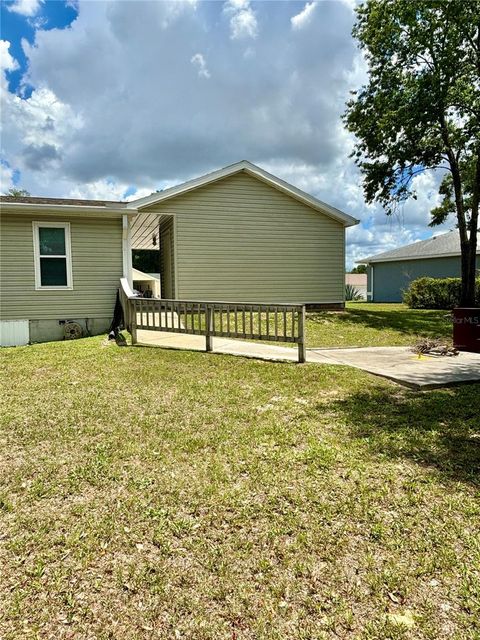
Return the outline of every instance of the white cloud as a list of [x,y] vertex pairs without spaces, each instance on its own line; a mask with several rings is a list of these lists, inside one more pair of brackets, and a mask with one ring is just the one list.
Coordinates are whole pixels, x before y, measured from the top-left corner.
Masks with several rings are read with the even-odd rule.
[[348,83],[352,88],[356,88],[358,90],[364,85],[368,84],[368,64],[363,53],[364,52],[358,52],[355,56],[351,67],[345,71],[345,77]]
[[449,217],[445,223],[433,228],[429,227],[431,209],[439,204],[440,197],[438,193],[438,187],[442,177],[440,172],[428,171],[416,176],[413,181],[413,186],[417,194],[417,200],[410,199],[400,207],[395,215],[387,216],[382,208],[375,204],[368,207],[360,207],[362,224],[347,230],[347,244],[348,266],[352,266],[354,260],[362,259],[366,257],[420,240],[432,235],[437,235],[456,227],[454,217]]
[[121,183],[113,179],[102,179],[89,183],[87,183],[73,187],[68,193],[68,197],[83,199],[112,200],[115,201],[132,200],[149,195],[155,190],[153,187],[149,189],[146,188],[135,191],[135,193],[128,196],[124,195],[129,191],[129,185],[125,183]]
[[0,71],[1,77],[0,79],[2,83],[2,89],[8,90],[7,85],[5,74],[6,72],[10,72],[15,70],[19,67],[18,63],[12,56],[9,51],[10,47],[10,42],[4,40],[0,40]]
[[[227,40],[221,30],[210,28],[221,21],[223,7],[200,3],[196,10],[186,11],[157,37],[165,18],[164,3],[143,3],[140,17],[136,2],[92,3],[81,5],[80,14],[68,30],[37,31],[34,45],[24,44],[29,63],[28,82],[37,87],[47,87],[59,103],[69,106],[74,117],[81,120],[81,129],[72,132],[71,141],[61,145],[62,167],[66,179],[87,183],[111,177],[143,188],[167,180],[180,180],[246,157],[261,163],[275,157],[324,169],[345,152],[343,141],[338,138],[339,118],[348,89],[344,71],[350,67],[355,49],[350,37],[351,17],[341,4],[332,3],[327,7],[338,28],[333,30],[326,20],[319,19],[316,38],[303,41],[291,37],[288,5],[276,5],[277,24],[267,24],[255,44],[255,57],[244,57],[245,47],[240,49]],[[192,48],[205,59],[205,49],[215,61],[215,74],[206,82],[196,84],[193,92],[191,72]],[[17,138],[22,135],[23,123],[13,129]],[[248,2],[238,3],[231,10],[244,10]],[[267,11],[270,4],[266,3],[257,10]],[[195,58],[195,64],[201,72],[200,58]],[[31,175],[23,166],[19,166],[25,175]]]
[[249,0],[229,0],[225,4],[224,10],[229,14],[232,14],[230,20],[231,39],[256,38],[258,34],[258,24],[256,16],[250,5]]
[[0,163],[0,193],[6,193],[10,188],[14,186],[13,175],[13,171],[11,167],[6,164]]
[[65,148],[70,144],[84,124],[82,118],[74,112],[70,106],[60,101],[54,93],[46,87],[35,89],[26,100],[8,91],[5,73],[18,68],[18,62],[9,54],[9,42],[0,41],[1,77],[0,109],[2,116],[0,120],[1,144],[1,153],[3,161],[9,163],[3,166],[3,175],[11,180],[15,169],[22,169],[27,174],[33,174],[27,189],[32,192],[38,189],[37,177],[44,188],[48,182],[45,178],[50,170],[55,171],[59,168]]
[[317,5],[316,0],[311,2],[307,2],[303,9],[300,13],[296,15],[291,18],[291,25],[294,30],[299,30],[303,28],[310,23],[312,19],[313,13]]
[[83,121],[81,117],[75,114],[70,106],[60,101],[50,89],[41,88],[33,91],[29,99],[23,99],[8,92],[2,92],[1,103],[2,117],[1,121],[2,133],[2,148],[9,153],[9,159],[18,160],[26,148],[52,147],[59,148],[66,147],[76,135],[83,125]]
[[195,10],[197,6],[197,0],[168,0],[157,3],[161,5],[159,8],[163,16],[161,22],[162,29],[167,29],[176,21],[180,19],[185,12]]
[[131,201],[145,197],[150,195],[156,191],[156,189],[152,187],[153,188],[144,188],[138,189],[133,193],[128,196],[123,195],[123,199],[127,201]]
[[248,7],[250,3],[249,0],[227,0],[227,5],[236,10],[239,10],[244,9]]
[[7,5],[7,9],[12,12],[20,14],[24,16],[31,17],[35,15],[39,10],[43,0],[15,0],[14,2]]
[[191,59],[190,61],[197,69],[199,77],[210,78],[210,73],[207,67],[206,61],[204,57],[201,53],[196,53]]
[[[359,172],[349,155],[354,139],[343,129],[340,117],[350,90],[365,81],[365,66],[350,35],[353,19],[351,8],[344,2],[320,2],[309,12],[310,27],[299,36],[291,27],[291,3],[257,3],[254,16],[249,0],[231,0],[226,4],[211,3],[123,2],[87,2],[80,5],[79,15],[69,29],[37,30],[34,44],[23,43],[29,69],[24,80],[35,88],[28,99],[8,92],[3,74],[16,68],[17,63],[8,51],[8,43],[0,43],[4,86],[1,107],[3,173],[5,185],[10,186],[16,171],[20,172],[19,186],[37,195],[122,199],[136,187],[136,198],[247,157],[302,189],[362,220],[362,224],[348,231],[348,261],[418,239],[428,233],[429,211],[435,203],[440,175],[417,176],[418,199],[405,204],[399,216],[388,219],[379,205],[365,205]],[[245,29],[231,20],[243,12],[252,13],[255,25]],[[192,66],[205,82],[192,82]],[[258,33],[258,23],[263,37],[251,38]]]

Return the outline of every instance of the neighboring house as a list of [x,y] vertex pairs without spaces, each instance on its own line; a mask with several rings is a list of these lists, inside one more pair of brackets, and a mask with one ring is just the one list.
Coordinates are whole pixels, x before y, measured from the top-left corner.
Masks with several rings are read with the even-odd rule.
[[294,302],[317,306],[342,307],[344,303],[345,228],[359,222],[350,216],[318,200],[246,161],[236,164],[150,196],[130,202],[116,202],[1,196],[1,316],[2,344],[21,344],[62,338],[65,321],[78,322],[85,333],[96,334],[107,330],[112,317],[119,280],[124,275],[132,286],[132,249],[160,249],[162,297],[189,300],[213,300],[247,302]]
[[[402,302],[403,292],[408,288],[411,281],[421,277],[443,278],[448,277],[461,277],[461,259],[459,235],[458,231],[452,231],[447,233],[357,261],[358,263],[367,265],[367,274],[368,278],[367,293],[368,300],[379,302]],[[477,256],[480,251],[480,246],[477,250]]]
[[345,284],[352,286],[356,290],[363,300],[367,299],[367,273],[345,273]]

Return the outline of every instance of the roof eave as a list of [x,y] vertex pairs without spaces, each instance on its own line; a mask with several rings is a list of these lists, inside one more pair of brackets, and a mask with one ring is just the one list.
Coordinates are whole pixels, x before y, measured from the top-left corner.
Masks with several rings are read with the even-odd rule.
[[254,176],[265,181],[265,182],[318,211],[340,222],[346,227],[353,226],[361,222],[340,210],[325,203],[292,185],[254,165],[249,165],[244,170]]
[[0,202],[0,211],[19,213],[49,213],[47,214],[66,213],[74,214],[81,213],[87,215],[100,215],[103,217],[119,217],[123,215],[135,215],[139,212],[134,208],[85,205],[75,205],[36,203],[10,202]]
[[170,199],[189,192],[197,188],[210,184],[239,172],[243,171],[265,182],[275,188],[306,204],[312,208],[332,218],[341,223],[346,227],[353,226],[359,223],[359,220],[323,202],[269,173],[248,161],[244,160],[197,178],[191,180],[161,192],[128,203],[127,208],[135,208],[139,210]]
[[[414,260],[435,259],[446,257],[460,257],[462,253],[458,252],[451,252],[449,253],[445,253],[433,255],[400,256],[394,257],[383,258],[377,257],[371,257],[355,261],[356,264],[370,264],[387,262],[408,261]],[[477,254],[480,253],[480,250],[477,250]]]

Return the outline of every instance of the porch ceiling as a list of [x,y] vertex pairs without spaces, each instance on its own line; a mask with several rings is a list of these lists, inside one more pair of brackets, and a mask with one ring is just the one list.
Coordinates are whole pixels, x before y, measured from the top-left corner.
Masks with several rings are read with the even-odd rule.
[[[132,249],[159,249],[159,239],[158,226],[163,215],[156,213],[140,213],[132,220]],[[154,234],[156,238],[156,245],[153,244],[153,238]]]

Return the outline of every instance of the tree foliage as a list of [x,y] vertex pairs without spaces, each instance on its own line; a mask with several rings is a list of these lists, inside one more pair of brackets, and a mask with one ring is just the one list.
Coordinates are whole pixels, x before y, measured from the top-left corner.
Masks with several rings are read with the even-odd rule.
[[132,252],[132,266],[137,269],[145,273],[160,273],[160,254],[158,250],[152,250],[134,249]]
[[366,274],[367,272],[367,267],[365,264],[362,264],[358,265],[353,268],[352,269],[350,273],[355,274]]
[[367,0],[357,10],[357,20],[352,33],[358,40],[368,65],[369,80],[348,103],[345,118],[346,126],[358,137],[353,154],[364,178],[364,191],[367,202],[378,201],[390,215],[406,199],[416,197],[413,178],[426,170],[441,170],[445,173],[440,189],[442,204],[432,211],[431,225],[442,223],[453,212],[456,216],[462,251],[462,304],[473,304],[480,183],[480,0]]
[[7,195],[13,197],[19,198],[22,197],[29,196],[31,195],[27,190],[18,188],[13,188],[13,187],[8,190]]

